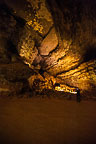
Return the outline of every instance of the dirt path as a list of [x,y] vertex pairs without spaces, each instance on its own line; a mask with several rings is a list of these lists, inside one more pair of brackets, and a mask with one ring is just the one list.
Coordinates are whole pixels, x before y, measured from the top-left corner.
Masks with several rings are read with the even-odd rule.
[[0,144],[96,144],[96,102],[88,101],[83,101],[80,103],[78,103],[74,101],[70,101],[54,99],[0,99]]

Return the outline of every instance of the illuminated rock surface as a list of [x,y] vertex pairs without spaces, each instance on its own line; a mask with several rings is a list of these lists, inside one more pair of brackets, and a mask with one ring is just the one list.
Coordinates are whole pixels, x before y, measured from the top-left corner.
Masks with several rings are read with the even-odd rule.
[[[74,2],[70,0],[66,1],[52,0],[35,0],[37,1],[29,0],[19,1],[5,0],[5,4],[1,5],[0,14],[0,32],[1,30],[0,37],[0,62],[4,64],[9,63],[14,65],[18,62],[22,61],[30,67],[34,73],[25,78],[28,84],[29,89],[33,90],[41,91],[44,89],[54,89],[55,82],[61,84],[65,87],[61,89],[66,89],[66,88],[71,90],[71,87],[75,88],[79,88],[83,96],[85,92],[88,94],[92,93],[95,97],[96,85],[96,8],[95,10],[96,5],[96,1],[82,0],[74,1]],[[6,76],[10,78],[10,73]],[[19,72],[19,67],[16,67],[18,70]]]
[[57,47],[58,43],[58,39],[56,33],[55,28],[52,28],[52,29],[46,37],[42,42],[39,48],[40,54],[43,55],[47,55],[53,50]]
[[22,58],[23,60],[24,58],[24,62],[30,64],[32,64],[34,59],[35,59],[38,53],[38,49],[37,51],[35,44],[34,39],[33,40],[30,32],[31,31],[25,30],[27,31],[22,31],[25,33],[21,35],[20,40],[18,44],[18,50],[19,54]]

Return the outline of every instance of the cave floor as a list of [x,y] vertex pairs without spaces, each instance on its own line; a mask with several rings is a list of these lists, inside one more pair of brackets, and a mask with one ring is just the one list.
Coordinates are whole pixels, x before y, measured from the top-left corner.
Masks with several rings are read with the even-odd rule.
[[69,101],[69,100],[52,99],[44,98],[46,99],[36,98],[11,98],[13,99],[7,98],[0,98],[0,144],[96,144],[96,102],[94,101],[82,101],[79,103],[73,100]]

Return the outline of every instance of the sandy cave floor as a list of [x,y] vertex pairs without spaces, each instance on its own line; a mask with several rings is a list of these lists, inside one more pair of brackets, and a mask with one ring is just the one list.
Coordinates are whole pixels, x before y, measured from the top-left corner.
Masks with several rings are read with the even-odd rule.
[[43,98],[45,99],[39,98],[11,98],[13,99],[7,98],[0,98],[0,144],[96,144],[96,102],[94,101],[82,101],[79,103],[73,100],[63,100],[57,99],[51,98],[53,99]]

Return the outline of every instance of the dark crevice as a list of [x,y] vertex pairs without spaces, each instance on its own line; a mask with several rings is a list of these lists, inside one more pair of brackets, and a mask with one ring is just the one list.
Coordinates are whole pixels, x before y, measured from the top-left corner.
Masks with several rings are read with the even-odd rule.
[[24,26],[26,22],[25,20],[20,17],[15,15],[13,9],[8,7],[4,2],[1,6],[0,4],[0,11],[2,12],[6,12],[7,15],[12,16],[13,16],[15,20],[19,23],[20,26]]
[[48,70],[55,66],[56,64],[57,66],[57,61],[53,64],[50,65],[52,66],[46,66],[49,67],[45,70]]
[[52,53],[57,51],[59,47],[59,43],[56,47],[57,48],[55,48],[51,51],[49,52],[48,56],[50,57]]
[[8,43],[8,48],[7,49],[9,53],[15,54],[19,56],[18,52],[15,45],[13,44],[11,40],[8,40],[7,45]]
[[[44,38],[44,36],[37,31],[35,31],[43,40]],[[30,28],[32,28],[31,25]]]
[[88,48],[85,48],[88,50],[84,53],[83,58],[83,62],[88,62],[88,61],[96,59],[96,45],[91,45],[93,46],[88,46]]
[[66,55],[65,53],[65,55],[59,58],[58,58],[57,62],[60,62],[58,61],[63,60]]
[[44,40],[46,37],[50,32],[54,26],[53,24],[49,29],[49,32],[48,30],[47,35],[46,33],[43,37]]
[[15,15],[11,14],[14,18],[19,24],[19,26],[20,26],[24,27],[26,23],[26,22],[23,18],[19,17],[18,17]]

